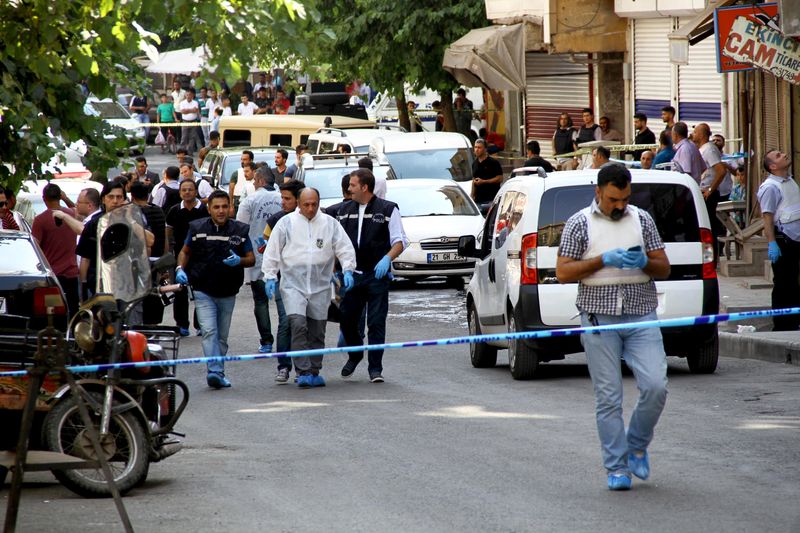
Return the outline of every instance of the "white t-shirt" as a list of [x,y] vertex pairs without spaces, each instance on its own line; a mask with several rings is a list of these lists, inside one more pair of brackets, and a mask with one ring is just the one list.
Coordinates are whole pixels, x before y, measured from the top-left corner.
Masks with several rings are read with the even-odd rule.
[[240,103],[237,109],[237,113],[242,116],[248,116],[253,115],[256,110],[258,109],[256,105],[252,102],[246,103],[248,104]]
[[221,109],[223,109],[223,113],[222,116],[232,116],[233,114],[232,110],[230,106],[226,106]]
[[[717,146],[712,142],[708,142],[699,148],[699,150],[703,159],[707,166],[701,177],[700,184],[701,190],[710,187],[714,180],[716,174],[713,166],[722,162],[722,156]],[[719,195],[724,196],[729,195],[732,189],[732,177],[726,164],[726,174],[722,181],[718,187]]]
[[[197,101],[193,100],[191,101],[183,100],[179,106],[183,121],[194,121],[198,119],[199,105]],[[189,112],[191,110],[194,112]]]

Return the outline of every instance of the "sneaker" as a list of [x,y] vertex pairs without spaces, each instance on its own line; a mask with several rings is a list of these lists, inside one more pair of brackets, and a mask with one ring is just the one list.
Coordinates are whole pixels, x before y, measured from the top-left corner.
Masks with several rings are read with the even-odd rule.
[[313,375],[308,374],[298,376],[297,383],[298,387],[303,388],[309,388],[313,386]]
[[260,353],[272,353],[272,344],[261,344],[258,351]]
[[202,336],[202,330],[200,329],[196,329],[196,336]]
[[647,451],[641,452],[631,452],[628,456],[628,466],[633,474],[640,479],[644,480],[648,479],[650,473],[649,458]]
[[341,376],[344,378],[349,378],[353,373],[357,367],[358,363],[348,360],[343,367],[341,371]]
[[614,491],[618,491],[629,490],[631,487],[631,478],[629,473],[622,471],[617,471],[608,474],[608,489]]
[[373,383],[382,383],[384,382],[384,378],[382,376],[379,372],[374,372],[376,373],[370,373],[370,382]]
[[207,383],[209,387],[216,389],[231,387],[230,381],[225,377],[223,373],[219,372],[208,372],[207,377]]
[[321,375],[317,374],[318,375],[312,375],[311,386],[314,387],[322,387],[326,386],[326,383],[324,379]]
[[188,328],[179,328],[179,335],[182,337],[188,337],[190,334],[190,332]]
[[289,379],[289,369],[283,368],[278,369],[274,379],[276,383],[282,384],[286,384]]

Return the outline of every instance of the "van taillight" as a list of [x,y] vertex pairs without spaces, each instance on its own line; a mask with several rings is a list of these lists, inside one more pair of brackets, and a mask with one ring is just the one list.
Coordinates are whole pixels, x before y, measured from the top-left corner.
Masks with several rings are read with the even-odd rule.
[[538,283],[537,268],[537,233],[532,233],[524,236],[522,240],[521,259],[521,283],[525,285]]
[[708,229],[704,228],[699,229],[701,244],[702,242],[702,275],[703,279],[713,279],[717,278],[716,269],[714,249],[715,244],[712,232]]
[[53,315],[62,315],[66,314],[66,307],[58,287],[42,287],[34,289],[33,311],[36,316],[47,316],[49,307]]

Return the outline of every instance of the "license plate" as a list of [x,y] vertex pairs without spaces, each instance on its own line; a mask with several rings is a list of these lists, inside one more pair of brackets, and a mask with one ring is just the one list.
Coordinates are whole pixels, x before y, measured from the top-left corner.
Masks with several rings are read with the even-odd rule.
[[455,262],[466,262],[466,258],[458,255],[457,252],[442,252],[438,253],[427,253],[427,262],[430,263]]
[[0,314],[6,314],[7,312],[6,301],[5,297],[0,297]]

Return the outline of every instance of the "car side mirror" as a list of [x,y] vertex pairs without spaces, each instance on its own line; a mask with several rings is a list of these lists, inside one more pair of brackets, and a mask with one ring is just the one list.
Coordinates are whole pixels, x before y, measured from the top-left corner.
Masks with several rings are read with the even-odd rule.
[[176,260],[174,254],[165,254],[155,261],[152,267],[154,271],[159,272],[164,272],[173,268],[176,266]]
[[478,254],[476,248],[476,241],[475,236],[471,235],[464,235],[459,238],[458,247],[458,255],[462,257],[468,257],[477,258]]

